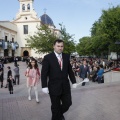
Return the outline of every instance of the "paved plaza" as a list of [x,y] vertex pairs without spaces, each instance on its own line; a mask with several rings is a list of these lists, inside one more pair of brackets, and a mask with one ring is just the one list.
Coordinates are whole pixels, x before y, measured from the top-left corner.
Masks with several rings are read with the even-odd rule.
[[[72,89],[72,97],[73,103],[69,110],[65,115],[66,120],[120,120],[120,82],[107,83],[103,84],[99,84],[90,82],[90,83],[85,86],[86,87],[80,86],[76,89]],[[0,120],[51,120],[50,100],[48,95],[45,94],[41,92],[41,85],[39,85],[39,96],[40,102],[38,105],[35,100],[34,91],[32,91],[32,101],[28,101],[28,97],[26,85],[26,79],[24,75],[26,67],[26,63],[24,62],[19,62],[20,68],[20,77],[21,77],[20,81],[20,85],[15,85],[14,88],[14,94],[10,95],[7,88],[0,88]],[[12,70],[14,67],[13,63],[8,63],[10,64],[5,64],[5,73],[4,78],[6,78],[6,76],[7,66],[11,66]],[[78,83],[81,80],[77,79]],[[4,79],[4,86],[6,81]]]

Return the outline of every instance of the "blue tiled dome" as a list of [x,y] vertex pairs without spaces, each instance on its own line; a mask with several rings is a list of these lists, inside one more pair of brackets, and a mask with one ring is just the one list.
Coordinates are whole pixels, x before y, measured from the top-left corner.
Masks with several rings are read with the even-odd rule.
[[47,14],[43,14],[41,17],[41,21],[44,25],[45,24],[49,25],[54,26],[54,24],[52,20]]

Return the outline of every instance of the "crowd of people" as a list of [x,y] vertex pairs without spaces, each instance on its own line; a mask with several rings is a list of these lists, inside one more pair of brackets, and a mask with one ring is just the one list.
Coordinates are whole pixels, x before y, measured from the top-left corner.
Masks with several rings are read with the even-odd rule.
[[6,87],[4,88],[8,88],[10,94],[13,94],[13,86],[17,84],[16,83],[19,85],[20,76],[19,71],[19,65],[17,63],[18,59],[15,58],[14,61],[15,62],[14,65],[15,66],[13,70],[14,72],[14,77],[10,66],[7,67],[8,71],[7,69],[7,78],[5,78],[6,80],[4,83],[6,83],[6,85],[3,85],[4,78],[4,65],[3,61],[0,61],[0,76],[1,88]]
[[[82,78],[83,82],[82,81],[82,86],[86,86],[86,81],[83,81],[87,78],[92,81],[94,82],[98,82],[99,84],[104,82],[103,75],[105,71],[109,71],[110,70],[116,66],[115,62],[110,60],[110,61],[104,59],[92,58],[76,58],[70,59],[70,55],[63,53],[64,44],[64,40],[57,39],[54,43],[53,45],[54,51],[51,53],[45,56],[44,59],[40,58],[39,61],[32,57],[27,57],[25,60],[27,65],[25,73],[26,78],[26,82],[28,90],[28,100],[31,101],[31,91],[33,87],[35,94],[36,102],[39,103],[38,90],[38,85],[40,82],[40,77],[41,79],[42,92],[49,95],[50,96],[51,104],[52,120],[65,120],[64,113],[68,111],[69,108],[72,104],[71,93],[70,80],[73,88],[76,88],[78,85],[76,81],[76,77]],[[13,69],[14,73],[14,78],[12,72],[12,71],[10,66],[6,67],[8,68],[7,75],[7,79],[5,88],[8,88],[10,94],[13,94],[13,86],[20,83],[20,75],[19,71],[18,58],[14,58],[14,64],[15,68]],[[0,63],[0,76],[1,88],[3,87],[4,73],[4,65],[2,61]],[[39,62],[42,65],[41,74],[38,65]]]
[[[83,81],[86,77],[87,78],[93,82],[98,82],[100,85],[100,83],[104,83],[104,75],[102,75],[106,72],[111,70],[111,69],[116,67],[117,65],[115,61],[103,59],[95,58],[75,58],[71,59],[71,62],[72,68],[74,72],[75,76],[77,76],[83,79]],[[83,82],[82,86],[83,86],[86,84]]]

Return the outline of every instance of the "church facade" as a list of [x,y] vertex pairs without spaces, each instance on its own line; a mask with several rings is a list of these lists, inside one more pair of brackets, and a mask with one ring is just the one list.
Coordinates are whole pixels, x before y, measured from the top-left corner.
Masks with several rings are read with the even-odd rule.
[[53,29],[56,34],[59,34],[59,30],[55,28],[54,24],[52,20],[46,13],[44,14],[40,17],[38,17],[36,12],[35,11],[33,7],[33,4],[34,0],[18,0],[20,4],[20,8],[18,13],[16,14],[16,18],[12,21],[0,21],[0,57],[3,56],[30,56],[37,57],[41,57],[45,56],[42,54],[38,54],[32,49],[28,47],[26,47],[26,43],[27,44],[25,39],[29,36],[27,35],[34,35],[37,31],[37,27],[41,25],[40,24],[44,23],[49,25],[51,29]]

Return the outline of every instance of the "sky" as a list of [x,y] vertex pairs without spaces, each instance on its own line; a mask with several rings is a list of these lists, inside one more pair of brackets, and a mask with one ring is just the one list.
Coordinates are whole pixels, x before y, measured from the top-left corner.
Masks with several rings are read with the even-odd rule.
[[[33,3],[34,8],[37,13],[38,17],[42,16],[44,13],[44,9],[46,9],[46,13],[53,21],[57,29],[60,29],[59,23],[63,23],[64,27],[65,25],[66,30],[70,35],[74,35],[75,40],[78,44],[80,38],[84,37],[85,36],[89,36],[91,35],[90,31],[94,22],[97,21],[102,14],[102,10],[106,10],[111,7],[114,6],[120,5],[120,0],[34,0],[34,5]],[[16,13],[18,13],[19,9],[19,0],[0,0],[0,21],[8,20],[11,21],[16,17]]]

